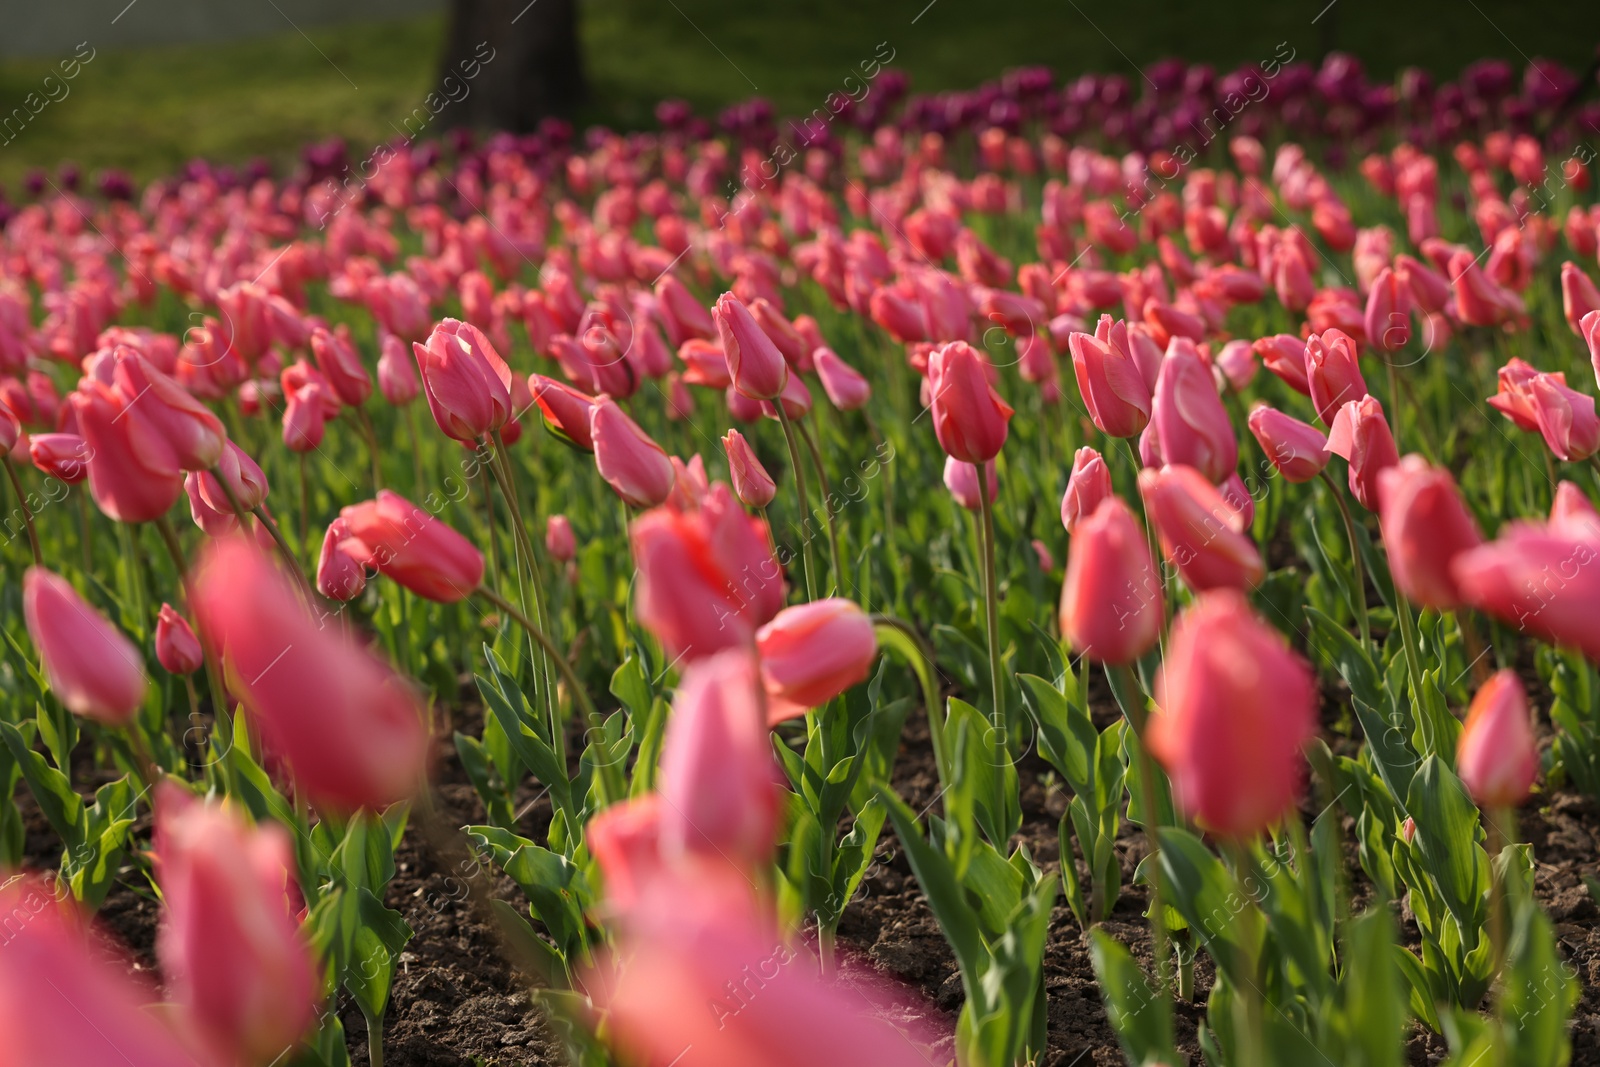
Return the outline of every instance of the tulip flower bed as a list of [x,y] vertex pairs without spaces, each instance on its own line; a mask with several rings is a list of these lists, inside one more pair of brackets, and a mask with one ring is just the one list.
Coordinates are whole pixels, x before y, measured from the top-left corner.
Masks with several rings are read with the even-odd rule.
[[[1022,71],[967,95],[910,99],[886,72],[871,107],[780,136],[759,101],[729,111],[720,134],[670,101],[654,134],[567,131],[380,149],[357,165],[318,145],[290,177],[222,175],[199,163],[129,199],[57,194],[16,211],[0,245],[0,435],[7,485],[0,781],[0,1067],[506,1064],[669,1065],[1360,1064],[1597,1064],[1600,796],[1600,415],[1600,225],[1586,136],[1600,119],[1559,67],[1480,64],[1449,85],[1370,86],[1347,56],[1317,68],[1275,62],[1228,76],[1158,64],[1136,103],[1125,80]],[[1186,121],[1215,127],[1198,152],[1180,137]]]

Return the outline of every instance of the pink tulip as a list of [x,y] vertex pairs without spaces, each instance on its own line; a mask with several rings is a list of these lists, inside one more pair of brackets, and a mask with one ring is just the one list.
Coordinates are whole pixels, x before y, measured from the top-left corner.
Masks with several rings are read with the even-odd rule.
[[1594,397],[1570,389],[1561,375],[1539,374],[1527,384],[1529,399],[1539,430],[1554,456],[1564,461],[1580,461],[1588,458],[1600,449],[1600,419],[1597,415]]
[[697,658],[751,641],[757,628],[772,618],[784,604],[784,574],[768,545],[765,524],[746,515],[725,483],[712,484],[701,508],[687,513],[670,508],[654,508],[633,523],[630,533],[635,563],[638,569],[636,613],[640,621],[660,639],[671,657]]
[[1457,555],[1451,572],[1466,603],[1521,629],[1560,645],[1576,647],[1592,660],[1600,660],[1600,618],[1593,609],[1600,597],[1600,544],[1587,534],[1575,537],[1569,527],[1558,530],[1532,523],[1513,523],[1495,540]]
[[584,841],[604,877],[605,908],[615,917],[624,916],[646,902],[646,894],[655,892],[666,873],[666,862],[661,851],[661,832],[663,821],[663,803],[656,793],[647,794],[615,804],[594,816],[584,829]]
[[1303,483],[1318,476],[1330,460],[1324,435],[1314,427],[1261,403],[1252,411],[1247,424],[1273,466],[1291,483]]
[[1205,593],[1178,617],[1168,641],[1155,693],[1158,710],[1148,721],[1148,748],[1170,773],[1175,800],[1204,830],[1230,837],[1249,838],[1268,828],[1296,804],[1304,788],[1302,752],[1317,730],[1317,694],[1309,667],[1288,648],[1281,635],[1253,614],[1244,595],[1232,589]]
[[871,387],[866,378],[835,354],[831,348],[823,346],[813,352],[816,372],[831,403],[840,411],[856,410],[865,406],[871,395]]
[[1172,562],[1187,585],[1196,592],[1223,587],[1249,589],[1260,582],[1266,570],[1255,544],[1244,534],[1244,516],[1222,496],[1219,490],[1192,467],[1169,465],[1158,470],[1146,469],[1139,474],[1139,486],[1149,520],[1156,530],[1165,557]]
[[188,675],[198,670],[204,662],[202,649],[188,622],[169,604],[163,603],[159,611],[155,637],[155,648],[157,659],[164,669],[173,675]]
[[1398,280],[1404,283],[1419,309],[1431,314],[1441,313],[1448,307],[1452,296],[1451,283],[1444,275],[1403,252],[1395,257],[1395,271]]
[[230,690],[239,696],[269,749],[284,758],[298,789],[304,789],[313,802],[337,809],[379,808],[413,795],[424,779],[429,746],[421,705],[408,683],[351,637],[314,619],[264,551],[237,537],[208,546],[197,570],[193,603],[201,633],[225,658]]
[[1514,807],[1527,798],[1539,774],[1540,762],[1525,691],[1515,672],[1506,668],[1493,675],[1474,696],[1457,746],[1456,758],[1459,775],[1477,804],[1484,807]]
[[781,776],[772,753],[768,731],[768,715],[763,715],[762,674],[755,656],[746,649],[730,649],[689,665],[679,686],[663,742],[657,788],[663,804],[662,847],[668,857],[683,853],[720,857],[747,872],[767,865],[776,844],[782,805],[778,786]]
[[1483,271],[1470,251],[1462,250],[1451,258],[1449,266],[1455,300],[1456,313],[1462,322],[1475,326],[1498,326],[1522,317],[1524,313],[1524,303],[1517,294],[1491,280]]
[[1096,427],[1111,436],[1125,438],[1137,436],[1150,421],[1152,406],[1151,390],[1129,351],[1115,343],[1109,316],[1103,316],[1098,334],[1072,333],[1068,341],[1079,391]]
[[1588,313],[1579,323],[1580,334],[1586,343],[1590,354],[1591,364],[1594,368],[1597,380],[1600,380],[1600,310]]
[[1210,370],[1198,354],[1174,347],[1162,364],[1153,401],[1152,422],[1159,436],[1162,459],[1167,463],[1193,467],[1214,483],[1221,483],[1235,470],[1238,457],[1237,440]]
[[731,293],[724,293],[717,301],[712,314],[733,385],[739,392],[756,399],[773,399],[782,394],[789,377],[789,367],[782,354],[739,298]]
[[[1530,386],[1532,381],[1543,373],[1519,358],[1513,357],[1497,371],[1497,393],[1486,400],[1509,419],[1519,428],[1527,432],[1538,432],[1540,427]],[[1564,373],[1557,371],[1558,379],[1564,382]]]
[[598,471],[624,501],[632,507],[647,508],[661,504],[672,491],[675,479],[672,463],[662,448],[655,442],[609,397],[602,395],[596,399],[590,413],[589,431]]
[[[69,433],[31,434],[28,441],[29,452],[35,466],[42,472],[67,484],[77,484],[87,477],[90,453],[87,443],[83,437]],[[6,413],[0,413],[0,422],[6,417]]]
[[565,384],[535,373],[528,380],[529,388],[543,416],[547,429],[559,439],[582,451],[593,452],[594,448],[590,427],[595,400]]
[[[220,536],[237,528],[237,519],[222,485],[212,471],[188,473],[184,483],[190,499],[191,511],[197,524],[210,536]],[[269,491],[265,475],[251,457],[229,440],[214,470],[220,471],[243,511],[250,512],[264,504]]]
[[1162,585],[1143,532],[1128,506],[1118,497],[1107,495],[1090,515],[1080,521],[1069,547],[1066,574],[1060,601],[1061,631],[1075,650],[1105,663],[1130,664],[1150,650],[1158,639],[1165,619]]
[[328,526],[320,554],[316,575],[317,590],[324,596],[341,603],[353,600],[364,591],[367,578],[365,560],[370,556],[367,547],[362,544],[351,545],[348,526],[343,518],[337,518]]
[[1324,425],[1331,425],[1334,417],[1345,403],[1358,400],[1367,395],[1367,389],[1359,368],[1359,354],[1355,342],[1345,333],[1336,329],[1308,338],[1305,349],[1306,376],[1313,405]]
[[975,464],[993,459],[1004,445],[1013,410],[989,384],[984,357],[964,341],[954,341],[941,346],[929,357],[927,381],[930,395],[930,409],[936,435],[946,454],[962,461]]
[[[811,411],[813,402],[810,392],[799,374],[791,374],[780,397],[775,401],[759,400],[763,416],[777,420],[776,404],[781,403],[787,416],[791,419],[801,419]],[[731,396],[742,396],[735,387],[728,390]]]
[[469,444],[501,428],[511,416],[511,372],[482,331],[468,323],[447,317],[435,326],[426,343],[412,344],[429,407],[444,434]]
[[212,1061],[198,1059],[148,1006],[157,1000],[156,993],[129,977],[133,965],[107,957],[102,938],[91,937],[87,923],[50,883],[29,876],[0,884],[0,914],[6,916],[0,960],[0,1030],[6,1037],[0,1044],[0,1067],[220,1067]]
[[282,427],[282,438],[286,448],[295,453],[307,453],[319,448],[325,434],[326,410],[325,391],[320,384],[312,383],[288,393]]
[[659,312],[670,345],[675,349],[690,337],[710,338],[716,335],[716,326],[710,313],[675,275],[667,273],[656,283],[655,290]]
[[[943,475],[944,484],[958,504],[967,510],[976,512],[981,510],[982,504],[976,465],[963,462],[952,457],[947,457]],[[985,465],[989,500],[991,504],[998,498],[998,479],[994,460],[989,460]]]
[[73,418],[86,443],[90,491],[101,510],[113,520],[130,523],[151,521],[166,514],[183,491],[183,478],[177,454],[147,418],[149,412],[140,405],[126,406],[111,387],[87,378],[68,399]]
[[420,395],[420,385],[413,362],[408,357],[404,341],[394,334],[386,333],[382,338],[380,355],[377,366],[377,375],[379,390],[387,403],[397,408],[408,406]]
[[1447,470],[1432,467],[1420,456],[1412,454],[1379,474],[1380,526],[1394,582],[1403,594],[1418,605],[1443,611],[1455,608],[1463,598],[1450,569],[1456,557],[1482,543],[1480,531]]
[[1583,491],[1573,482],[1563,481],[1558,484],[1554,497],[1549,518],[1549,529],[1558,535],[1600,541],[1600,515]]
[[37,565],[24,572],[22,603],[27,628],[39,655],[49,685],[65,707],[73,713],[112,726],[128,726],[143,702],[147,687],[142,657],[136,646],[77,593],[65,579]]
[[767,696],[767,721],[769,725],[801,715],[811,709],[821,707],[865,679],[878,652],[874,623],[858,605],[844,598],[829,598],[783,609],[756,633],[761,675]]
[[730,429],[723,437],[722,441],[729,463],[731,482],[735,493],[746,506],[758,509],[767,507],[777,494],[774,482],[742,434],[737,430]]
[[464,537],[426,511],[390,490],[380,490],[375,500],[344,507],[339,514],[352,544],[346,544],[345,551],[419,596],[441,603],[454,603],[472,595],[484,577],[483,554]]
[[225,437],[220,420],[176,381],[159,370],[135,350],[122,345],[115,352],[114,383],[125,410],[139,409],[141,428],[159,437],[166,443],[179,466],[187,470],[208,469],[218,461]]
[[320,326],[313,328],[310,337],[310,345],[319,369],[343,404],[359,408],[372,392],[372,381],[351,339],[348,326],[341,324],[334,332]]
[[[714,341],[692,338],[679,347],[677,355],[685,367],[682,377],[687,384],[732,391],[732,377],[721,346]],[[755,399],[738,393],[743,400],[759,403]]]
[[1264,366],[1293,389],[1305,395],[1310,396],[1310,387],[1306,376],[1305,341],[1288,334],[1279,334],[1257,340],[1253,347],[1262,358]]
[[547,517],[545,541],[547,551],[553,560],[563,563],[571,562],[576,556],[576,541],[569,519],[564,515],[558,514]]
[[1376,512],[1379,508],[1378,480],[1382,472],[1398,462],[1398,452],[1381,406],[1376,398],[1368,395],[1358,400],[1349,401],[1339,409],[1332,422],[1325,447],[1331,453],[1346,459],[1349,465],[1348,482],[1351,493],[1368,510]]
[[[777,307],[765,298],[757,298],[749,304],[748,310],[752,318],[794,371],[803,372],[810,369],[811,350],[793,323],[788,320]],[[717,317],[714,310],[713,316],[714,322]]]
[[1568,261],[1563,263],[1561,271],[1561,284],[1564,315],[1570,328],[1581,338],[1586,336],[1581,324],[1585,318],[1600,310],[1600,291],[1578,264]]
[[1083,521],[1093,514],[1100,502],[1114,493],[1108,468],[1100,452],[1086,445],[1077,450],[1068,484],[1061,503],[1061,517],[1063,525],[1069,534],[1074,534]]
[[221,803],[199,801],[181,787],[167,782],[155,794],[156,822],[153,860],[166,911],[156,944],[171,1001],[197,1042],[223,1063],[258,1064],[274,1060],[298,1043],[316,1019],[321,978],[310,947],[290,907],[299,900],[294,852],[288,832],[274,822],[255,825]]
[[1241,392],[1251,384],[1259,368],[1254,350],[1250,342],[1240,339],[1235,339],[1224,344],[1214,358],[1214,366],[1229,386],[1236,392]]
[[1415,302],[1405,280],[1391,268],[1386,266],[1378,273],[1369,290],[1364,319],[1364,326],[1367,343],[1379,353],[1394,353],[1405,347],[1411,337],[1411,318]]

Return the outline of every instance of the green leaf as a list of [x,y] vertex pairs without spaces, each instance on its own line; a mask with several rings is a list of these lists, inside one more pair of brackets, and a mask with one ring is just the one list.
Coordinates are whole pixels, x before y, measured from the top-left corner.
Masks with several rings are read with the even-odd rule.
[[1172,902],[1235,986],[1252,979],[1245,969],[1256,954],[1239,939],[1241,925],[1236,919],[1251,903],[1239,890],[1232,876],[1217,857],[1194,835],[1180,828],[1167,827],[1160,834],[1162,871],[1167,884],[1172,887]]
[[367,1019],[381,1019],[385,1011],[400,953],[413,935],[413,930],[399,912],[386,908],[379,899],[364,887],[355,891],[359,924],[352,938],[353,955],[345,972],[344,982]]
[[1381,906],[1350,921],[1344,928],[1344,952],[1345,970],[1340,983],[1344,1022],[1349,1043],[1344,1062],[1354,1067],[1401,1067],[1406,1020],[1400,970],[1395,957],[1395,931],[1389,909]]
[[1163,1010],[1163,1001],[1154,986],[1127,949],[1103,929],[1097,928],[1090,931],[1090,953],[1108,1019],[1129,1064],[1176,1063],[1178,1059],[1173,1042],[1173,1026],[1170,1012]]
[[1482,849],[1476,844],[1480,814],[1459,779],[1436,755],[1424,759],[1411,785],[1407,806],[1416,824],[1416,840],[1423,868],[1437,884],[1443,903],[1475,941],[1483,919],[1483,871],[1486,866]]
[[67,776],[49,764],[42,755],[31,748],[16,727],[0,720],[0,736],[16,763],[47,820],[70,849],[84,844],[84,807],[81,799],[73,789]]
[[1095,757],[1098,734],[1085,708],[1075,706],[1055,685],[1035,675],[1023,674],[1018,677],[1022,685],[1023,701],[1038,731],[1040,753],[1063,777],[1075,793],[1094,797]]
[[907,860],[957,961],[967,999],[973,1000],[977,980],[983,973],[987,955],[973,912],[957,878],[954,867],[943,853],[929,845],[918,827],[915,813],[885,784],[879,784],[879,793],[904,849]]

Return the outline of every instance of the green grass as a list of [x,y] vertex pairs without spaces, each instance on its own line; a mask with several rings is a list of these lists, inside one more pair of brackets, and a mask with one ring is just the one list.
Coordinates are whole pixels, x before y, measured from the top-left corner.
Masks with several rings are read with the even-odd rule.
[[[1353,51],[1378,75],[1415,63],[1448,74],[1479,55],[1501,55],[1520,66],[1525,56],[1545,55],[1582,67],[1600,36],[1600,5],[1571,1],[1531,8],[1517,0],[1427,0],[1402,6],[1367,0],[1340,0],[1313,25],[1326,0],[1287,4],[1255,0],[1231,6],[1161,3],[1092,4],[1089,0],[939,0],[771,0],[759,5],[728,0],[582,0],[583,36],[594,97],[580,118],[623,126],[648,124],[655,101],[674,94],[710,110],[759,91],[788,113],[814,109],[885,42],[918,89],[965,88],[1020,64],[1045,63],[1068,75],[1088,70],[1125,70],[1170,53],[1227,67],[1271,57],[1281,41],[1307,59],[1331,45]],[[308,140],[337,133],[365,146],[389,135],[435,85],[442,17],[319,29],[251,41],[115,52],[103,49],[71,84],[70,96],[48,105],[14,141],[0,147],[0,181],[13,188],[26,169],[72,158],[92,171],[116,165],[148,179],[196,155],[237,162],[258,154],[283,159]],[[0,113],[10,113],[54,68],[54,60],[0,63]]]

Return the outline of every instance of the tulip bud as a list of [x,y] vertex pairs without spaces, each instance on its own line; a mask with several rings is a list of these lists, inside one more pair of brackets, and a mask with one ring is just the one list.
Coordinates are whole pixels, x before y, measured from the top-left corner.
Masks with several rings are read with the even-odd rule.
[[1084,520],[1095,511],[1101,501],[1114,494],[1108,468],[1101,454],[1091,447],[1085,446],[1077,450],[1068,484],[1061,503],[1061,519],[1067,532],[1072,535]]
[[1169,772],[1177,805],[1206,830],[1233,838],[1249,838],[1272,825],[1295,805],[1304,789],[1303,750],[1317,730],[1317,699],[1313,676],[1305,663],[1288,648],[1281,635],[1252,614],[1245,596],[1235,590],[1222,590],[1202,595],[1174,622],[1154,694],[1159,710],[1150,717],[1147,729],[1149,751]]
[[215,464],[222,450],[224,434],[220,420],[176,381],[160,371],[135,350],[121,345],[115,352],[114,382],[125,410],[138,406],[142,425],[165,441],[179,466],[185,470],[208,469]]
[[712,314],[733,385],[739,392],[756,399],[774,399],[782,394],[789,377],[789,367],[783,356],[740,299],[731,293],[724,293],[717,301]]
[[997,456],[1005,442],[1013,410],[990,385],[983,356],[964,341],[954,341],[941,346],[929,357],[927,381],[930,394],[930,408],[936,435],[946,454],[967,463],[987,462]]
[[548,517],[546,525],[545,542],[548,553],[556,562],[567,563],[574,559],[576,552],[576,542],[570,522],[565,515],[557,514]]
[[1161,583],[1144,534],[1127,505],[1118,497],[1107,495],[1091,514],[1081,520],[1069,546],[1066,574],[1060,602],[1061,630],[1075,650],[1105,663],[1130,664],[1151,649],[1159,638],[1164,619],[1164,602]]
[[1600,659],[1600,619],[1592,608],[1600,599],[1600,545],[1588,536],[1575,536],[1570,527],[1553,529],[1529,523],[1514,523],[1495,540],[1458,554],[1450,568],[1464,602],[1518,628],[1558,644],[1579,648],[1589,659]]
[[816,349],[813,353],[816,371],[826,394],[833,405],[840,411],[856,410],[865,406],[871,395],[871,387],[866,378],[835,354],[831,348],[823,346]]
[[144,699],[147,686],[142,657],[132,642],[81,597],[65,579],[37,565],[25,571],[23,583],[23,609],[27,627],[39,655],[48,682],[64,706],[73,713],[116,727],[129,725]]
[[76,424],[86,443],[90,491],[101,510],[113,520],[130,523],[152,521],[169,511],[183,489],[183,478],[178,459],[171,446],[146,419],[149,412],[139,405],[126,406],[113,389],[93,379],[85,379],[68,400]]
[[416,400],[420,393],[420,384],[412,361],[408,356],[404,341],[394,334],[385,333],[381,343],[381,351],[377,366],[378,387],[386,402],[397,408],[407,406]]
[[730,478],[735,493],[746,506],[758,509],[764,508],[771,503],[776,494],[775,483],[741,433],[731,429],[723,436],[722,441],[729,462]]
[[17,416],[8,405],[0,400],[0,454],[8,454],[15,448],[22,435],[22,426]]
[[310,345],[320,370],[342,402],[352,407],[360,407],[371,394],[372,382],[351,339],[348,326],[341,323],[335,332],[320,326],[313,329],[310,336]]
[[204,661],[202,649],[189,624],[170,604],[163,603],[159,611],[155,637],[155,647],[157,659],[165,670],[174,675],[186,675],[194,673],[202,666]]
[[1521,803],[1529,794],[1538,776],[1540,763],[1525,692],[1515,673],[1507,668],[1496,673],[1474,696],[1457,747],[1457,766],[1461,779],[1476,802],[1482,807],[1511,807]]
[[1379,474],[1380,526],[1394,582],[1403,594],[1418,605],[1443,611],[1455,608],[1461,601],[1460,591],[1450,569],[1457,556],[1482,542],[1478,526],[1465,505],[1449,472],[1429,465],[1421,456],[1412,454]]
[[1364,329],[1368,344],[1380,353],[1394,353],[1405,347],[1410,339],[1412,314],[1414,302],[1410,289],[1403,278],[1390,267],[1384,267],[1375,278],[1369,290],[1364,319]]
[[[787,416],[791,419],[802,418],[811,411],[813,403],[809,389],[798,374],[791,374],[780,397],[775,401],[762,400],[758,402],[764,415],[769,418],[777,419],[775,404],[781,403]],[[730,396],[742,396],[735,387],[728,390]]]
[[[88,476],[89,449],[86,441],[80,435],[68,433],[33,434],[29,438],[29,453],[36,467],[42,472],[67,484],[77,484]],[[0,412],[0,423],[6,416]]]
[[666,272],[656,284],[655,291],[659,312],[671,346],[676,348],[689,338],[709,338],[716,335],[717,328],[710,313],[675,275]]
[[[976,465],[957,460],[953,457],[947,457],[943,475],[944,483],[952,496],[961,507],[974,512],[981,511],[982,502]],[[998,479],[994,460],[990,460],[985,464],[988,492],[988,499],[991,504],[996,500],[998,492]]]
[[1333,418],[1325,447],[1331,453],[1346,459],[1349,465],[1348,482],[1351,493],[1367,510],[1379,511],[1378,479],[1382,471],[1398,463],[1398,452],[1380,403],[1370,395],[1345,403]]
[[297,1043],[316,1019],[320,977],[310,946],[290,907],[299,898],[292,841],[282,827],[271,822],[254,826],[222,804],[197,801],[180,786],[162,784],[155,798],[156,826],[153,860],[166,911],[156,944],[171,1001],[200,1044],[225,1064],[267,1063]]
[[1549,528],[1555,535],[1600,541],[1600,515],[1583,491],[1575,483],[1564,480],[1558,484],[1554,497],[1549,518]]
[[672,491],[675,479],[674,469],[664,450],[655,442],[608,396],[597,397],[591,412],[589,430],[598,471],[624,501],[633,507],[646,508],[662,504]]
[[344,551],[418,595],[440,603],[454,603],[471,595],[483,579],[484,556],[464,537],[420,507],[389,490],[380,490],[375,500],[344,507],[339,514],[349,538]]
[[1162,364],[1153,401],[1152,423],[1157,429],[1163,462],[1194,467],[1215,484],[1225,480],[1237,466],[1238,448],[1234,432],[1212,376],[1204,361],[1190,348],[1186,350],[1174,346]]
[[1600,290],[1581,268],[1569,261],[1562,264],[1561,281],[1564,315],[1571,329],[1582,338],[1585,334],[1582,325],[1583,320],[1600,309]]
[[348,525],[341,517],[331,522],[326,532],[317,568],[316,579],[318,591],[330,599],[341,603],[353,600],[363,592],[366,584],[366,570],[363,561],[369,556],[366,545],[351,546]]
[[1330,458],[1324,435],[1314,427],[1261,403],[1252,411],[1248,419],[1248,425],[1270,462],[1290,483],[1302,483],[1313,479],[1324,469]]
[[1152,408],[1151,391],[1133,358],[1126,349],[1114,343],[1115,336],[1107,315],[1102,321],[1104,337],[1082,333],[1072,333],[1067,340],[1080,393],[1095,426],[1110,436],[1126,438],[1137,436],[1150,421]]
[[412,344],[426,397],[437,424],[448,436],[470,444],[500,428],[512,416],[510,392],[511,371],[481,331],[469,323],[447,318],[435,326],[426,344]]
[[1287,385],[1301,394],[1309,396],[1310,388],[1306,373],[1306,342],[1292,335],[1279,334],[1274,336],[1258,339],[1253,346],[1256,352],[1261,355],[1264,366]]
[[594,399],[565,384],[535,373],[528,380],[529,387],[544,419],[546,428],[557,438],[581,451],[594,452],[594,446],[590,431],[591,416],[595,403]]
[[1139,476],[1139,486],[1149,520],[1156,530],[1165,557],[1174,564],[1185,583],[1196,592],[1223,587],[1249,589],[1260,582],[1266,571],[1255,544],[1244,533],[1244,516],[1222,496],[1219,490],[1191,467],[1169,465],[1158,470],[1144,469]]
[[285,445],[291,452],[304,453],[319,449],[325,433],[326,409],[323,387],[313,382],[288,394],[283,418],[282,436]]
[[822,706],[867,678],[878,649],[873,622],[859,606],[847,599],[831,598],[783,609],[755,634],[762,676],[767,695],[767,724],[772,725]]
[[1330,425],[1342,404],[1367,396],[1367,389],[1359,368],[1358,352],[1354,341],[1341,330],[1331,329],[1320,335],[1313,335],[1307,340],[1305,350],[1306,376],[1313,405],[1324,425]]

